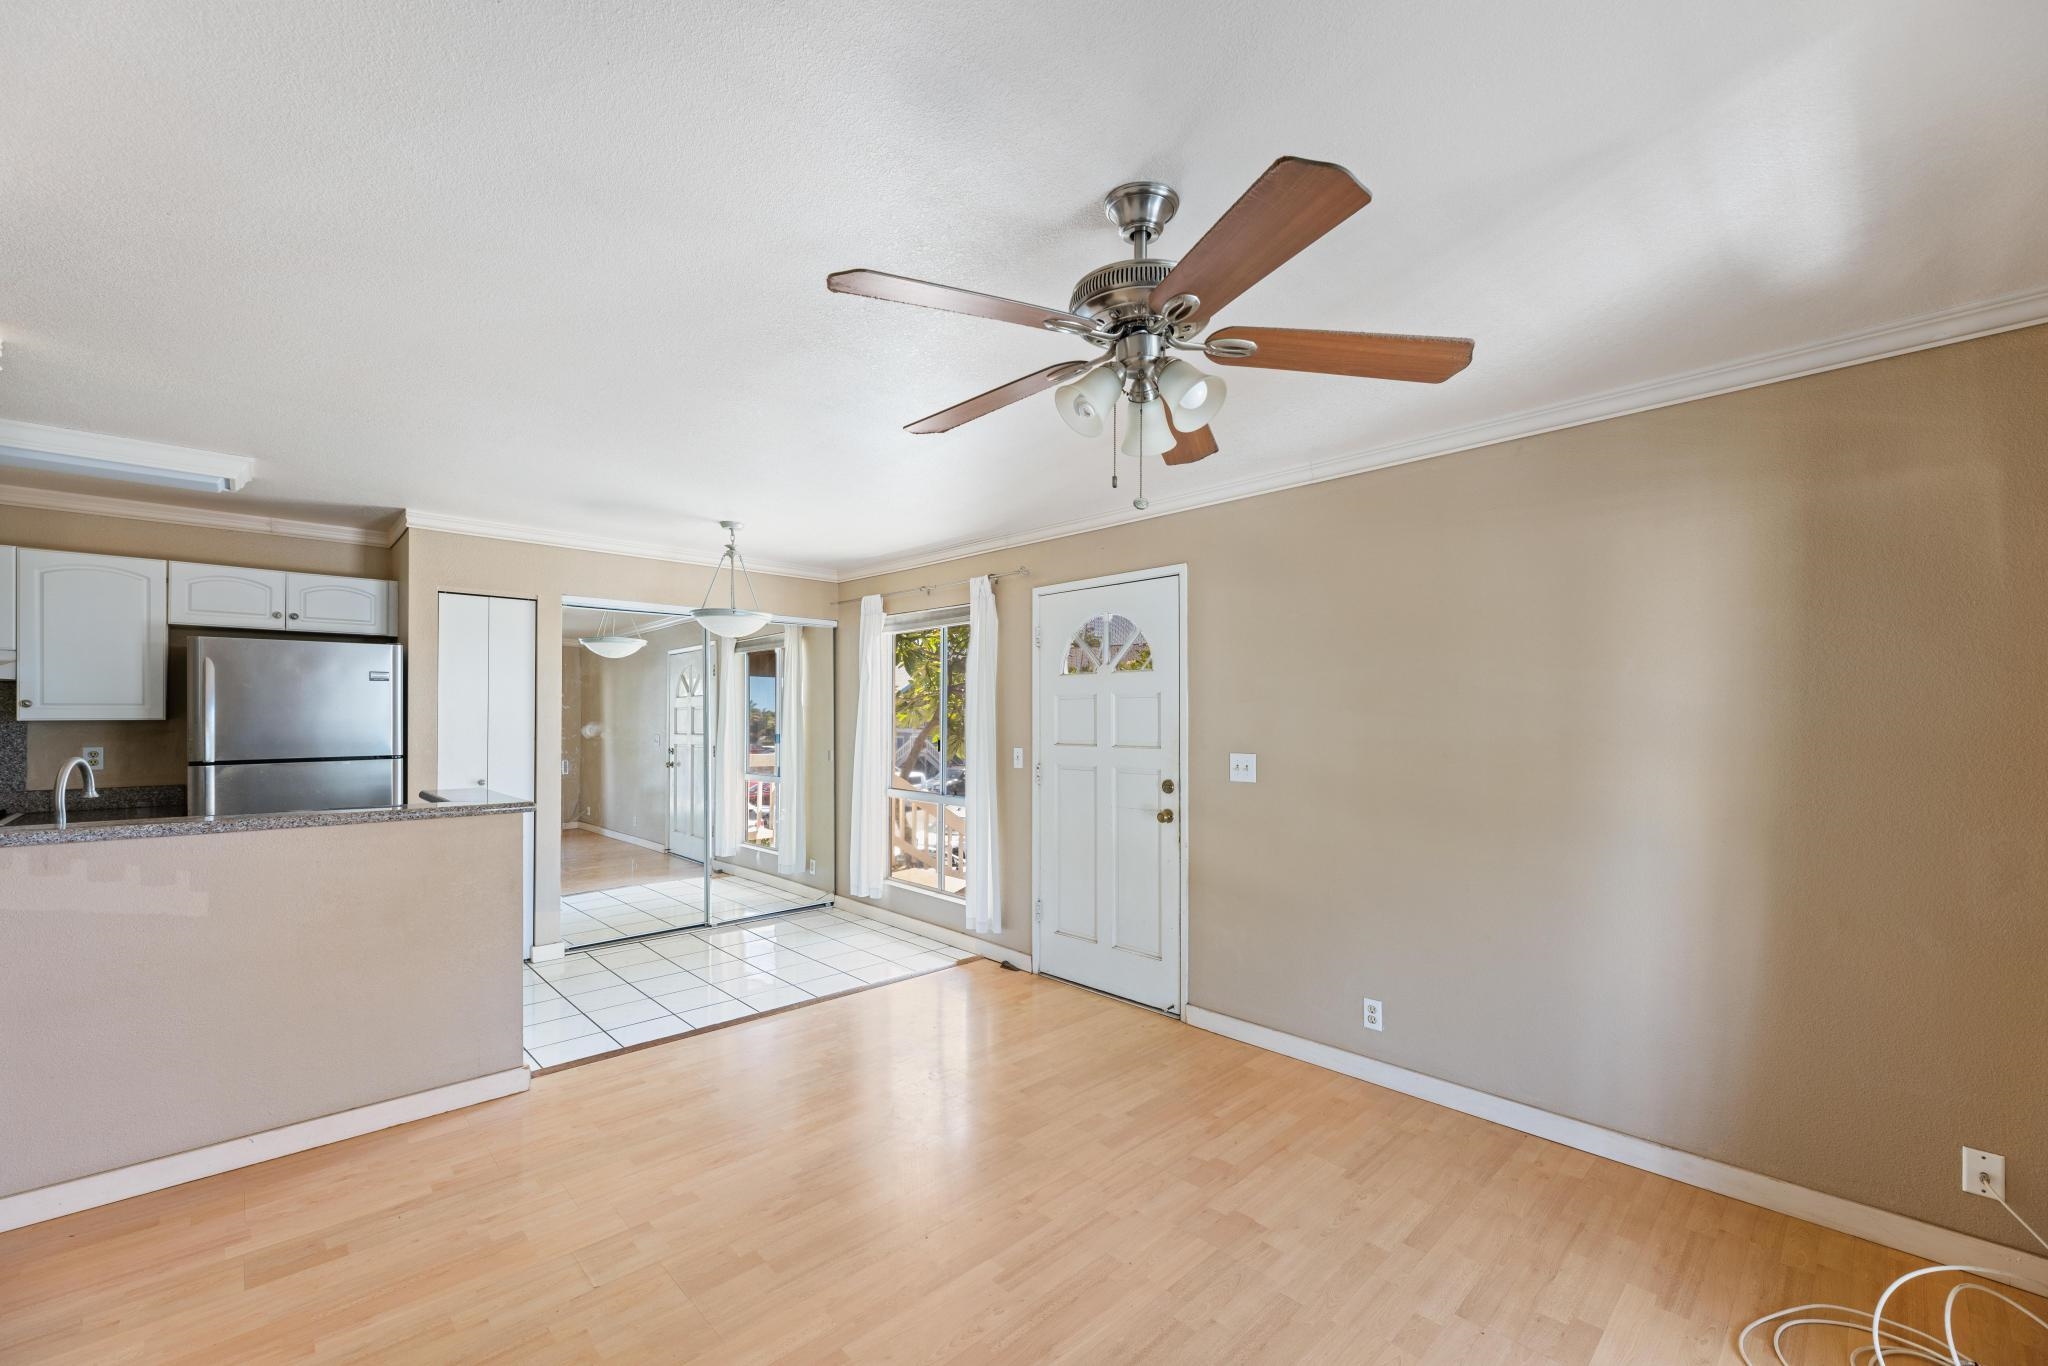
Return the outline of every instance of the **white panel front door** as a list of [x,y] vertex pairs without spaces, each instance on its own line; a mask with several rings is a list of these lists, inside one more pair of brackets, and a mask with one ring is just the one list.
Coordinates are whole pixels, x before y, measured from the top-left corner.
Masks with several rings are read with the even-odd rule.
[[1168,575],[1094,587],[1046,591],[1037,595],[1039,839],[1037,958],[1043,972],[1157,1008],[1178,1009],[1180,976],[1181,860],[1180,577]]
[[702,862],[705,858],[706,822],[706,697],[705,652],[701,645],[671,652],[668,656],[667,685],[671,800],[670,850],[678,855]]

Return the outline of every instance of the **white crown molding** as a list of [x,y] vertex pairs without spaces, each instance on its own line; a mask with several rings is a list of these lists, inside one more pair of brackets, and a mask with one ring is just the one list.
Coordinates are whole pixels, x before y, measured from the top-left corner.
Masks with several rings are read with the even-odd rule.
[[109,462],[185,474],[195,474],[226,479],[232,488],[242,487],[254,477],[257,463],[254,458],[139,439],[0,418],[0,445],[32,452]]
[[[555,531],[547,528],[499,522],[408,508],[404,511],[388,537],[393,542],[407,530],[421,530],[548,546],[558,548],[709,567],[720,564],[720,555],[684,551],[662,544]],[[759,569],[765,574],[837,584],[839,576],[829,565],[755,561],[749,558],[749,569]]]
[[389,544],[390,537],[382,530],[224,510],[158,503],[94,494],[0,484],[0,505],[61,512],[381,547]]
[[1404,442],[1388,444],[1220,484],[1181,498],[1153,499],[1144,511],[1129,509],[1041,526],[1035,529],[949,545],[908,555],[848,564],[839,569],[842,583],[910,570],[1222,504],[1410,462],[1457,453],[2032,326],[2048,322],[2048,286],[1988,301],[1954,307],[1835,338],[1538,408]]
[[1547,1111],[1191,1004],[1185,1016],[1188,1025],[1625,1165],[1942,1264],[1980,1267],[2007,1283],[2033,1292],[2048,1280],[2048,1260],[2038,1254],[1805,1187]]

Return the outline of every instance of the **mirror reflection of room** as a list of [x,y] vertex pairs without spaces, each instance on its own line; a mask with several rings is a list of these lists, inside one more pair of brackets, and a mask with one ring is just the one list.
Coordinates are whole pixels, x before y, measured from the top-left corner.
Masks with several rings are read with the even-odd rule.
[[834,832],[831,733],[833,629],[774,621],[738,641],[706,633],[684,610],[628,612],[571,600],[564,604],[562,642],[562,936],[574,948],[813,906],[829,900]]

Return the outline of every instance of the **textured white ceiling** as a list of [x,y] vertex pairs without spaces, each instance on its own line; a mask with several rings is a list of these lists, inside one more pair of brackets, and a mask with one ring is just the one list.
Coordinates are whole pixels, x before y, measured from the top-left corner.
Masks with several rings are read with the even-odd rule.
[[828,271],[864,265],[1060,306],[1079,275],[1125,253],[1096,208],[1102,190],[1133,176],[1167,178],[1184,200],[1158,251],[1182,250],[1278,154],[1342,161],[1373,190],[1376,202],[1225,312],[1222,322],[1474,335],[1476,364],[1441,388],[1234,370],[1216,458],[1145,478],[1155,502],[1185,501],[1510,414],[2048,285],[2048,6],[2037,0],[1725,0],[1721,3],[1175,3],[709,5],[367,0],[322,5],[14,0],[0,9],[0,416],[254,455],[262,465],[237,510],[410,509],[716,554],[719,516],[745,519],[750,557],[842,569],[1116,514],[1134,493],[1108,489],[1108,442],[1081,442],[1039,398],[944,436],[911,437],[901,424],[1081,349],[1048,333],[827,294]]

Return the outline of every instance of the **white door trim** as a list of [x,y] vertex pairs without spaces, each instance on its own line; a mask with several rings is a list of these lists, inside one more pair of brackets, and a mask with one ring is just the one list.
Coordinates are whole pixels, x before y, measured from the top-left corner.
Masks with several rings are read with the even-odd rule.
[[1042,959],[1040,940],[1041,791],[1045,762],[1042,735],[1039,728],[1041,651],[1040,599],[1053,594],[1161,578],[1177,578],[1179,607],[1179,737],[1181,778],[1178,817],[1181,827],[1179,843],[1179,939],[1180,957],[1176,1012],[1185,1021],[1188,1007],[1189,955],[1189,871],[1192,834],[1190,827],[1191,786],[1188,645],[1189,589],[1187,564],[1183,563],[1037,587],[1032,589],[1032,628],[1033,640],[1031,678],[1032,756],[1031,847],[1031,920],[1032,970],[1035,974]]

